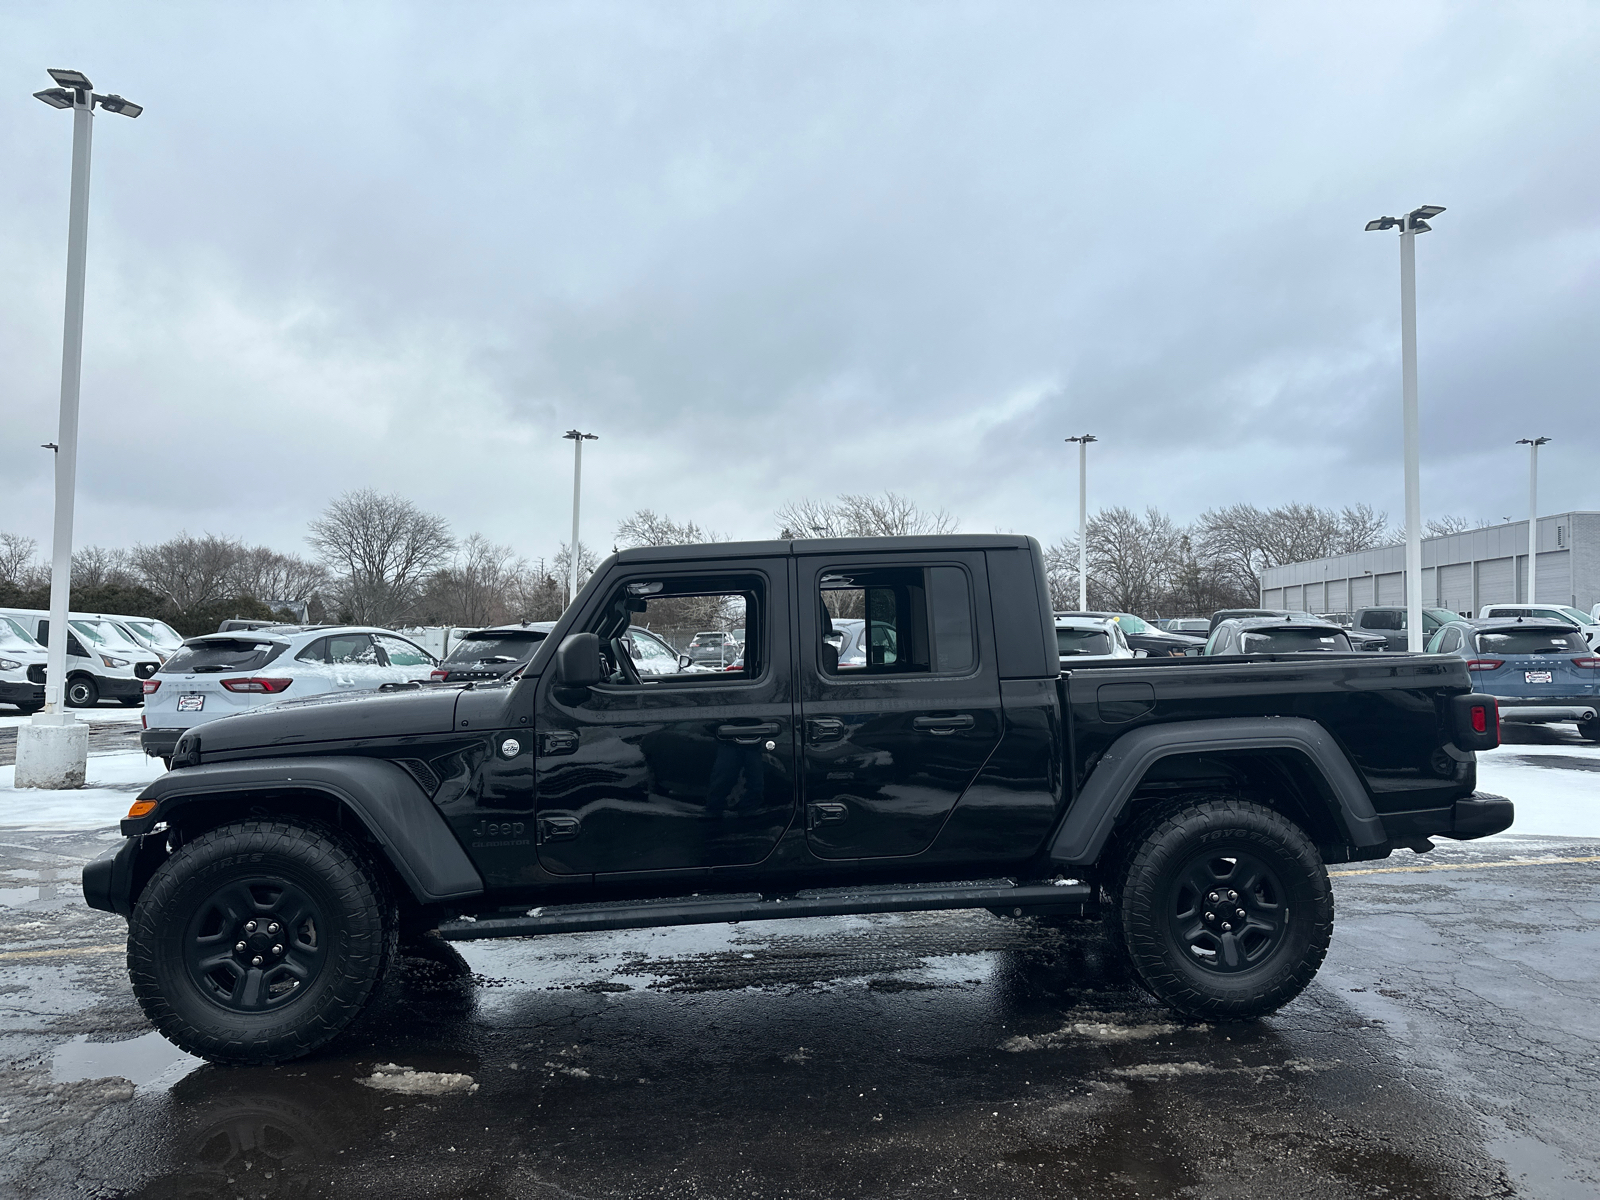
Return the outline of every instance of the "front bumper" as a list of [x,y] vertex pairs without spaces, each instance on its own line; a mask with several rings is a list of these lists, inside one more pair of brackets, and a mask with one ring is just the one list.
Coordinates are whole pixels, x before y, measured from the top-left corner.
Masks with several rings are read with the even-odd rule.
[[0,680],[0,703],[29,707],[43,704],[45,699],[44,687],[28,681],[10,681]]
[[143,730],[140,740],[142,749],[147,756],[153,757],[170,758],[180,737],[186,732],[187,728],[154,728]]

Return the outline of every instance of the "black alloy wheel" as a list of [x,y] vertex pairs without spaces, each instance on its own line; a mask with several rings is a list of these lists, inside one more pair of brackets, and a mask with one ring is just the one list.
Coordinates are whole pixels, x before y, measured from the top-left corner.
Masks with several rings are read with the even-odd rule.
[[358,846],[336,829],[285,819],[243,821],[206,831],[180,846],[156,871],[136,903],[129,930],[128,964],[136,999],[160,1032],[183,1049],[219,1063],[272,1063],[301,1057],[338,1035],[356,1019],[376,993],[394,957],[399,918],[382,880]]
[[1253,1018],[1273,1012],[1297,996],[1317,973],[1332,936],[1333,895],[1320,855],[1300,827],[1275,809],[1241,800],[1211,797],[1194,800],[1149,815],[1126,839],[1126,854],[1113,891],[1117,906],[1109,917],[1139,979],[1151,993],[1183,1015],[1205,1019]]
[[67,706],[77,708],[90,708],[96,706],[99,700],[99,688],[94,678],[86,675],[79,675],[68,678],[65,698]]

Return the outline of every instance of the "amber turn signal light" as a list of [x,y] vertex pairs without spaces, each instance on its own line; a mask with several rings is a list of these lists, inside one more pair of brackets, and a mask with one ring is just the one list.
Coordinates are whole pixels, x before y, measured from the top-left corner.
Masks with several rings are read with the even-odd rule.
[[157,806],[157,802],[152,800],[138,800],[133,803],[127,814],[127,819],[141,818],[153,812]]

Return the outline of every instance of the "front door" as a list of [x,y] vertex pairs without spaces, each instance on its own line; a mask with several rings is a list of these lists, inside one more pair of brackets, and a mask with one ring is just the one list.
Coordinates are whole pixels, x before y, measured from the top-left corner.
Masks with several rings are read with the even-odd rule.
[[801,639],[796,667],[803,721],[803,785],[808,844],[815,855],[829,859],[903,857],[926,851],[1001,738],[1002,712],[998,676],[983,624],[988,622],[986,570],[981,552],[942,555],[824,556],[798,558]]
[[[731,561],[691,572],[622,564],[611,572],[597,613],[587,616],[583,628],[600,634],[611,679],[575,695],[541,679],[536,720],[536,824],[540,865],[563,874],[663,871],[753,864],[765,859],[794,818],[797,800],[789,609],[789,559],[778,557]],[[627,629],[643,627],[678,650],[705,629],[746,629],[744,655],[728,664],[697,662],[661,673],[639,672]]]

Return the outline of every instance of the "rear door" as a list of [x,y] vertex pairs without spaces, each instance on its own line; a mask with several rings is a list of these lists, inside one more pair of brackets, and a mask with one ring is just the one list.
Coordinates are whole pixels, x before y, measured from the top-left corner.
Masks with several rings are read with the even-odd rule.
[[[926,850],[999,741],[1002,727],[1000,692],[988,614],[988,585],[983,554],[970,552],[943,555],[807,556],[797,558],[800,642],[796,669],[803,729],[802,784],[808,843],[814,854],[829,859],[907,857]],[[827,637],[835,617],[861,621],[862,662],[841,661]]]

